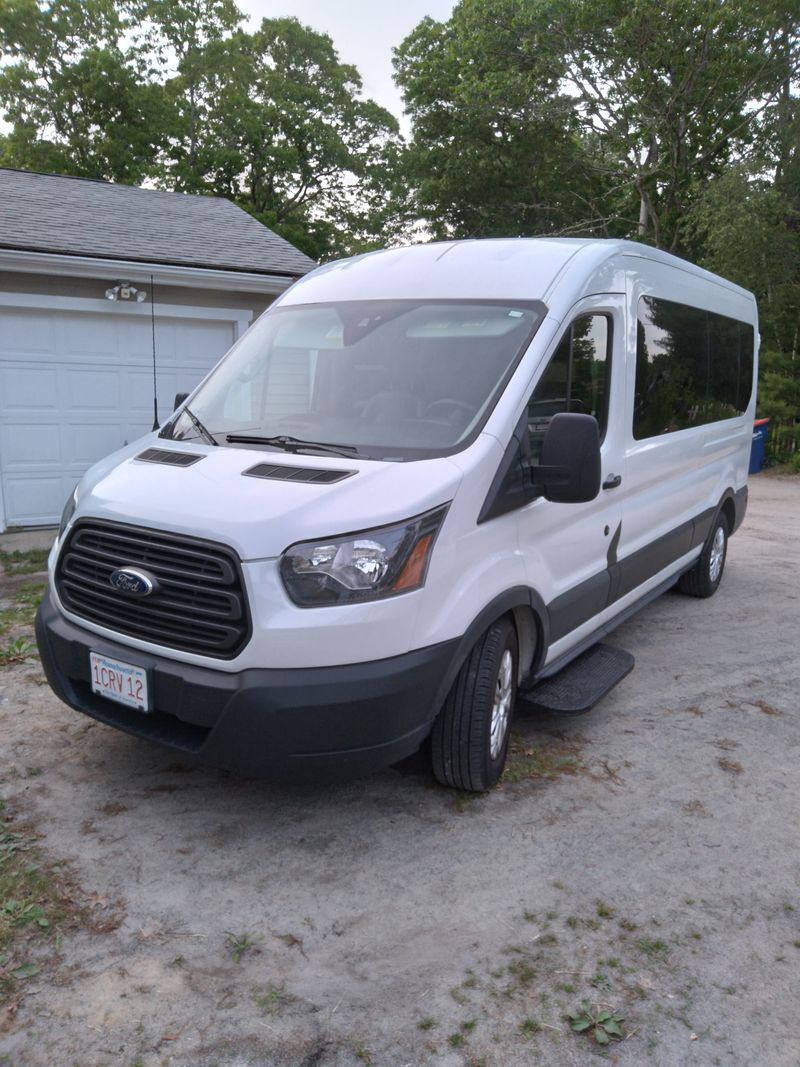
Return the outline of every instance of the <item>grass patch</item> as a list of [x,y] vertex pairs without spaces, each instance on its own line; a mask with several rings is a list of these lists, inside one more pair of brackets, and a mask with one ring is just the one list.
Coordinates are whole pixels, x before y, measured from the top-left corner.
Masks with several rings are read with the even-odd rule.
[[51,549],[41,549],[35,548],[23,551],[8,551],[0,550],[0,566],[7,575],[22,575],[40,573],[46,570],[47,560]]
[[47,944],[55,942],[61,927],[81,914],[81,908],[75,902],[71,891],[57,865],[46,860],[37,845],[36,836],[29,827],[18,826],[13,818],[4,812],[4,804],[0,801],[0,885],[0,1003],[5,1003],[17,995],[21,983],[36,976],[48,961]]
[[45,583],[34,583],[28,582],[19,586],[11,597],[11,605],[0,610],[0,666],[21,662],[35,654],[35,647],[32,641],[30,631],[33,626],[36,612],[47,587]]
[[566,775],[576,775],[585,768],[580,758],[575,744],[566,740],[557,738],[549,738],[538,744],[532,743],[516,735],[512,735],[509,746],[506,767],[502,777],[503,782],[517,783],[523,781],[541,779],[553,780]]
[[252,994],[251,999],[261,1012],[274,1018],[278,1016],[284,1006],[290,999],[283,986],[270,985],[263,991],[257,991]]
[[519,985],[526,986],[530,985],[537,978],[537,969],[530,964],[526,959],[512,961],[507,968],[508,974],[512,976]]
[[19,637],[15,638],[8,638],[0,648],[0,666],[8,666],[17,663],[21,663],[30,658],[36,654],[35,646],[31,640],[25,637]]
[[532,1017],[526,1017],[520,1024],[518,1028],[519,1032],[522,1036],[529,1037],[542,1032],[543,1026],[539,1020]]
[[259,952],[258,945],[261,939],[260,935],[249,932],[237,933],[230,931],[225,931],[225,940],[232,959],[235,963],[239,963],[244,955],[249,952]]
[[635,944],[636,948],[644,955],[653,960],[664,961],[668,955],[669,947],[666,942],[660,939],[653,939],[645,937],[636,939]]

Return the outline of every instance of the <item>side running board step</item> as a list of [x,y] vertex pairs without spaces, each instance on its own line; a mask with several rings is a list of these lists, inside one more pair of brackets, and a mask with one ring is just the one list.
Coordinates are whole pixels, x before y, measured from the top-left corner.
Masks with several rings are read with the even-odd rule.
[[556,674],[537,683],[528,689],[521,688],[519,695],[525,705],[544,711],[566,714],[581,714],[589,711],[615,686],[631,672],[635,663],[634,657],[624,650],[598,643],[583,653]]

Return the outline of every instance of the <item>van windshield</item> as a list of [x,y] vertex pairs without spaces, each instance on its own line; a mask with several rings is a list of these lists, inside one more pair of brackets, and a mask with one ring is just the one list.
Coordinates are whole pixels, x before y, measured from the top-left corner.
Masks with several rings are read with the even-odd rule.
[[166,426],[161,435],[181,440],[204,439],[204,430],[219,444],[246,443],[295,451],[340,451],[370,459],[401,460],[426,458],[457,452],[476,438],[546,312],[537,302],[519,303],[444,301],[362,301],[278,307],[261,318],[219,365],[190,401],[191,414],[182,412]]

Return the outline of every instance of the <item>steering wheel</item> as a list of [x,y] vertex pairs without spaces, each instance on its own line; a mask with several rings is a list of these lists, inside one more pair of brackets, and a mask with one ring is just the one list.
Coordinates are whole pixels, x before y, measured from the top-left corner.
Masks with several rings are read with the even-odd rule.
[[452,416],[459,412],[465,413],[471,418],[475,413],[473,406],[454,398],[442,398],[431,403],[426,409],[424,413],[424,418],[433,417],[437,417],[436,413],[438,409],[444,409],[438,417],[445,418],[444,410],[449,409],[451,412],[450,421],[452,421]]

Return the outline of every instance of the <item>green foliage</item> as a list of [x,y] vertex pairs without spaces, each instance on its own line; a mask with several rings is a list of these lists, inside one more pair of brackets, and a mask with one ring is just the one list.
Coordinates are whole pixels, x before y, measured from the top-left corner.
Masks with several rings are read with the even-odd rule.
[[764,347],[760,411],[786,421],[798,416],[798,325],[800,313],[800,103],[794,93],[800,77],[800,16],[795,3],[702,0],[460,0],[446,22],[424,18],[395,51],[396,74],[413,128],[406,146],[393,116],[363,95],[359,72],[340,60],[330,38],[289,17],[265,19],[250,33],[234,0],[0,0],[0,106],[9,129],[0,135],[0,164],[228,197],[316,259],[361,252],[404,238],[557,234],[632,236],[689,256],[756,292],[759,299]]
[[414,209],[436,237],[523,235],[535,232],[555,233],[586,213],[593,214],[594,177],[587,167],[587,152],[578,137],[577,119],[571,102],[559,89],[566,66],[552,46],[549,23],[539,4],[522,5],[511,0],[462,0],[447,23],[424,19],[395,52],[396,72],[413,125],[414,137],[402,163],[414,191]]
[[798,416],[798,327],[800,312],[800,104],[792,92],[800,71],[800,22],[796,5],[756,4],[740,0],[528,0],[460,0],[447,22],[424,19],[395,51],[395,65],[414,133],[402,162],[411,190],[413,210],[435,237],[568,234],[635,237],[691,257],[757,293],[764,341],[759,412],[784,421]]
[[233,199],[260,220],[318,257],[345,250],[342,236],[369,225],[369,191],[382,165],[381,155],[398,128],[390,113],[359,97],[361,83],[356,69],[339,62],[330,38],[304,27],[295,18],[264,20],[254,35],[241,32],[209,42],[203,49],[202,71],[187,98],[184,73],[166,87],[178,97],[176,106],[182,121],[164,157],[163,179],[169,186],[190,191],[213,191]]
[[28,639],[24,637],[10,638],[0,647],[0,666],[8,666],[17,663],[21,663],[35,655],[35,645]]
[[38,943],[38,958],[42,960],[41,942],[52,940],[53,934],[69,915],[70,900],[59,881],[58,872],[39,853],[34,837],[29,831],[17,829],[6,815],[0,821],[0,1004],[13,993],[19,982],[35,977],[42,969],[41,963],[32,963],[27,956],[29,947]]
[[259,935],[248,932],[238,934],[231,931],[225,931],[225,939],[232,958],[234,962],[239,963],[243,955],[248,952],[258,951],[257,946],[261,939]]
[[605,1008],[591,1007],[589,1000],[582,1000],[580,1009],[567,1013],[571,1028],[574,1032],[590,1034],[599,1045],[607,1045],[613,1040],[620,1040],[624,1037],[621,1025],[625,1018],[619,1013]]
[[447,23],[424,19],[396,51],[397,79],[403,90],[414,134],[407,158],[408,173],[415,184],[418,209],[438,236],[572,232],[635,236],[674,250],[690,250],[686,232],[687,214],[699,189],[730,162],[774,142],[792,143],[779,116],[786,81],[798,69],[797,16],[770,6],[743,0],[561,0],[461,0]]
[[395,117],[361,95],[361,81],[355,68],[341,63],[329,37],[302,25],[295,18],[265,19],[253,34],[241,29],[242,15],[231,0],[0,0],[0,47],[6,62],[0,68],[0,104],[11,129],[0,141],[0,164],[133,183],[149,179],[168,189],[227,196],[316,258],[374,247],[397,230],[397,209],[388,194],[399,187],[394,175],[400,142]]
[[0,161],[5,165],[134,183],[140,182],[149,174],[159,148],[163,124],[162,87],[143,80],[144,69],[139,51],[126,47],[123,36],[131,23],[123,8],[110,0],[55,0],[47,5],[29,0],[0,0],[0,46],[7,61],[0,69],[0,103],[12,128],[5,141]]
[[38,573],[45,571],[50,549],[38,549],[5,551],[0,548],[0,566],[5,574],[14,575]]

